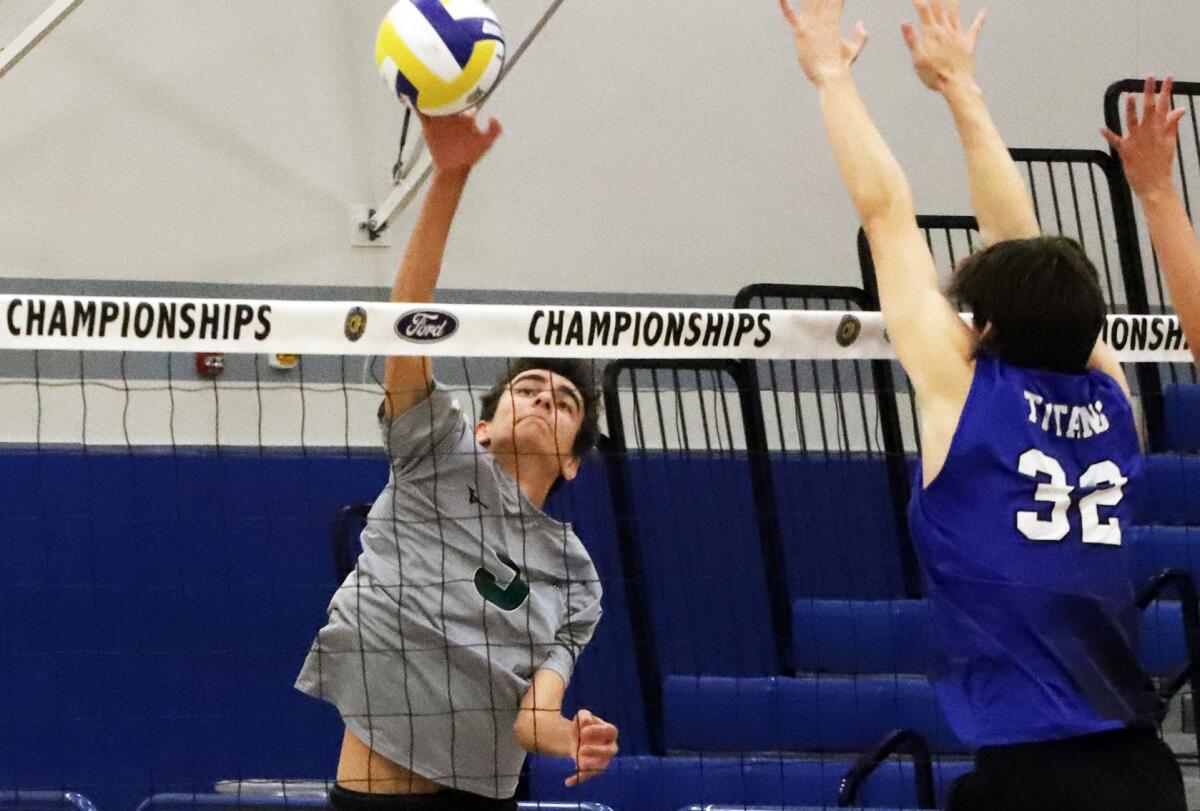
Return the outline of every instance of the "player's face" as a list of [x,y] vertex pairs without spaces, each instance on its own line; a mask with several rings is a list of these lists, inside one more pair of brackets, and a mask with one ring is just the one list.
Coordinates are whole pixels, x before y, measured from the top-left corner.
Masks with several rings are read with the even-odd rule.
[[497,403],[495,414],[489,422],[480,424],[476,434],[482,443],[494,452],[511,448],[518,456],[537,455],[554,457],[562,475],[568,479],[574,478],[579,462],[570,452],[585,415],[583,397],[571,381],[548,370],[535,369],[516,375]]

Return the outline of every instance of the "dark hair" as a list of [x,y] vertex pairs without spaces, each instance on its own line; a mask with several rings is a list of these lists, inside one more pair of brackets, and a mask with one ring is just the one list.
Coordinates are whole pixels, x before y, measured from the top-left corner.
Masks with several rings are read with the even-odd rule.
[[1083,372],[1103,326],[1107,310],[1096,269],[1079,243],[1069,238],[1053,236],[999,242],[967,258],[958,268],[946,294],[972,309],[975,326],[982,331],[989,322],[992,329],[981,339],[978,350],[1019,366],[1069,373]]
[[522,358],[509,361],[506,373],[481,398],[480,420],[489,421],[493,419],[499,399],[514,378],[526,372],[537,369],[545,370],[570,380],[579,391],[583,402],[583,417],[571,449],[572,457],[581,458],[596,445],[599,433],[599,416],[601,408],[600,393],[596,385],[592,361],[573,359]]

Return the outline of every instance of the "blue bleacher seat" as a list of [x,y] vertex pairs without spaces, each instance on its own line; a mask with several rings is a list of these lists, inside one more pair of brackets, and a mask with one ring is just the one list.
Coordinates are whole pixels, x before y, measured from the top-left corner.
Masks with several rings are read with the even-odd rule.
[[[916,600],[876,601],[822,600],[797,600],[793,606],[794,666],[801,673],[863,674],[923,674],[928,671],[929,655],[927,603]],[[1142,615],[1139,657],[1149,672],[1155,675],[1173,674],[1187,662],[1182,627],[1182,616],[1178,602],[1160,601],[1147,608]],[[1193,556],[1200,562],[1200,547],[1186,548],[1186,530],[1166,530],[1148,535],[1143,528],[1135,528],[1131,543],[1136,543],[1135,560],[1143,560],[1135,583],[1145,582],[1151,574]],[[1200,544],[1200,531],[1193,530],[1192,544]]]
[[1166,442],[1168,449],[1177,452],[1200,452],[1200,385],[1192,384],[1172,384],[1164,387],[1165,422]]
[[[329,808],[325,796],[302,791],[286,795],[267,792],[259,787],[254,790],[238,793],[163,793],[150,796],[139,805],[138,811],[187,811],[191,809],[224,809],[236,811],[279,811],[283,809],[322,809]],[[582,801],[554,802],[527,801],[518,804],[520,811],[613,811],[608,807],[599,803]]]
[[916,730],[925,738],[932,752],[967,753],[967,747],[952,733],[939,708],[932,688],[924,678],[890,676],[829,676],[745,678],[716,677],[667,677],[663,692],[664,744],[668,752],[832,752],[855,753],[871,748],[890,731],[900,728]]
[[[1158,454],[1147,457],[1147,474],[1139,522],[1158,525],[1200,525],[1200,456],[1176,454]],[[1200,413],[1195,418],[1200,424]]]
[[66,791],[0,791],[0,811],[97,811],[91,800],[79,793]]
[[1134,526],[1124,534],[1131,553],[1131,575],[1135,584],[1143,584],[1166,568],[1177,568],[1191,574],[1194,580],[1200,583],[1200,528],[1155,526]]
[[[850,759],[781,759],[777,757],[728,756],[692,757],[619,756],[612,763],[607,771],[583,784],[591,797],[621,811],[673,811],[697,803],[777,805],[782,804],[836,807],[839,784],[854,761]],[[893,760],[882,764],[866,783],[859,800],[864,807],[913,807],[916,803],[912,764]],[[543,799],[569,799],[575,790],[562,785],[572,766],[567,760],[534,757],[530,758],[530,784],[532,796]],[[970,761],[942,759],[933,765],[938,798],[944,798],[951,782],[972,769]]]

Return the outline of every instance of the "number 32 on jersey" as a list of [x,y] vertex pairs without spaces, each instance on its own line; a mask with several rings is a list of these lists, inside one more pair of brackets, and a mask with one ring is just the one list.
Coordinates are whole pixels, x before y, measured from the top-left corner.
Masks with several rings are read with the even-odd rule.
[[[1020,473],[1036,480],[1040,476],[1048,477],[1049,481],[1039,481],[1034,496],[1036,501],[1052,505],[1048,520],[1036,511],[1018,511],[1016,515],[1017,529],[1028,539],[1038,541],[1062,541],[1072,528],[1069,513],[1072,504],[1071,493],[1077,488],[1068,484],[1065,471],[1057,460],[1036,449],[1031,449],[1020,455],[1018,467]],[[1128,482],[1116,464],[1110,461],[1101,461],[1090,466],[1080,477],[1078,487],[1092,491],[1078,501],[1082,542],[1087,544],[1120,545],[1122,538],[1119,520],[1115,518],[1101,521],[1098,508],[1116,506],[1123,498],[1123,486]]]

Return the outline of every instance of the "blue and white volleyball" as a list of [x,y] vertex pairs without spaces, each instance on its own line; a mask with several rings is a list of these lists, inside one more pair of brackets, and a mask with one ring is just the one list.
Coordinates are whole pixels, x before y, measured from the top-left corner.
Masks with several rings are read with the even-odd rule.
[[400,0],[390,10],[380,26],[376,44],[376,65],[384,79],[403,101],[424,114],[434,116],[458,113],[479,103],[495,85],[503,65],[505,46],[502,30],[493,11],[481,0]]

